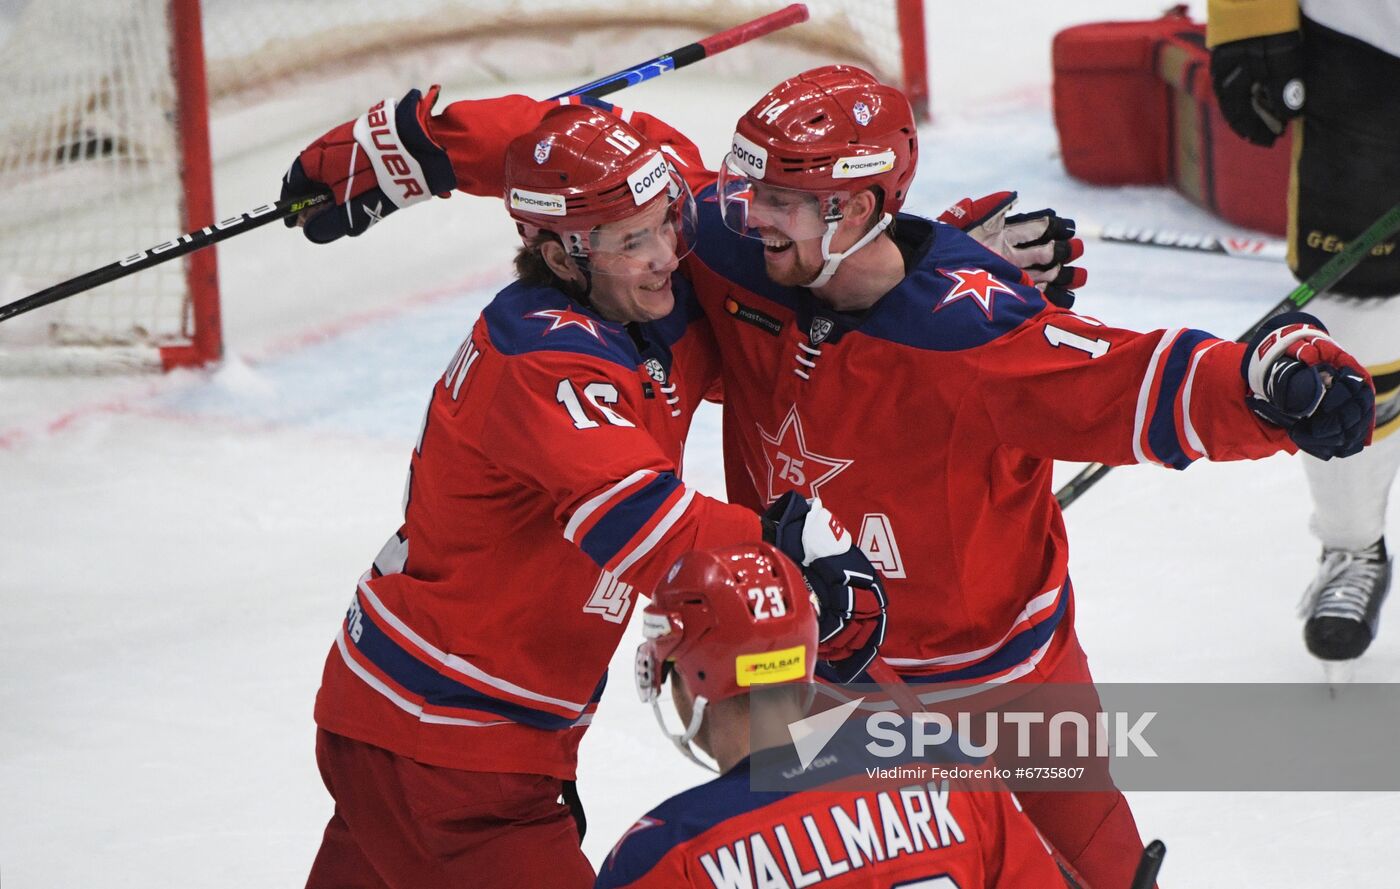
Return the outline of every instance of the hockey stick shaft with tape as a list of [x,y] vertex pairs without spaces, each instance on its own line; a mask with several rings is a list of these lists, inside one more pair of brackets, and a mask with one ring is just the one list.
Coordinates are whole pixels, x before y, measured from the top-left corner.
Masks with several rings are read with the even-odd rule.
[[[312,195],[293,197],[262,205],[167,241],[0,306],[0,322],[105,284],[184,256],[273,222],[331,202],[331,194],[319,193]],[[805,5],[798,3],[599,79],[552,98],[575,96],[600,97],[677,69],[789,26],[805,21],[809,15]]]
[[[1397,204],[1373,223],[1336,255],[1255,322],[1236,342],[1249,342],[1261,326],[1277,315],[1302,308],[1318,293],[1328,290],[1354,269],[1370,252],[1400,229],[1400,204]],[[1057,491],[1055,495],[1062,509],[1067,507],[1106,475],[1113,467],[1100,463],[1091,463]]]
[[562,94],[550,97],[555,100],[572,96],[599,98],[627,87],[694,63],[734,47],[790,26],[808,20],[808,10],[804,4],[796,3],[770,14],[733,27],[656,57],[633,67],[611,74]]

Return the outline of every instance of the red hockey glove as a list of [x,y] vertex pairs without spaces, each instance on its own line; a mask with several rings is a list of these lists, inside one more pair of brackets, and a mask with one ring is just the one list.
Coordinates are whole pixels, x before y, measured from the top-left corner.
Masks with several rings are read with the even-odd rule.
[[862,551],[854,545],[851,535],[817,499],[806,500],[791,490],[774,502],[763,515],[764,538],[800,565],[809,588],[819,605],[819,657],[828,662],[838,682],[852,682],[876,656],[886,630],[886,599],[879,574]]
[[1288,121],[1300,113],[1304,105],[1305,91],[1301,78],[1303,70],[1302,32],[1293,31],[1255,37],[1220,44],[1211,51],[1210,68],[1214,90],[1222,113],[1232,130],[1255,145],[1270,146],[1282,134]]
[[1067,265],[1083,255],[1083,242],[1075,236],[1075,221],[1060,217],[1051,209],[1007,216],[1017,200],[1017,192],[1003,191],[975,199],[963,198],[938,217],[939,221],[958,227],[986,247],[1023,270],[1054,305],[1069,309],[1074,303],[1074,291],[1087,281],[1087,272],[1082,268]]
[[1374,426],[1375,401],[1373,381],[1365,368],[1327,335],[1325,327],[1314,317],[1297,311],[1272,318],[1251,341],[1241,369],[1251,393],[1245,401],[1262,418],[1286,429],[1299,449],[1321,459],[1354,455],[1370,442]]
[[287,226],[303,225],[306,238],[317,243],[327,243],[345,235],[358,236],[389,214],[438,194],[447,196],[457,184],[448,154],[427,135],[425,123],[439,92],[435,85],[424,98],[417,89],[410,90],[399,103],[385,98],[356,120],[336,127],[301,152],[284,177],[281,198],[331,191],[337,206],[286,220]]

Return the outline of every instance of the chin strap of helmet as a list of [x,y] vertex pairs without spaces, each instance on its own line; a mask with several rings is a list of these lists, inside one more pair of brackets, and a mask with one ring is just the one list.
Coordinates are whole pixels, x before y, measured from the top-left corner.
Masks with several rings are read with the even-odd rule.
[[694,700],[691,720],[683,732],[678,734],[670,731],[665,722],[661,709],[659,699],[653,698],[651,702],[654,715],[658,724],[662,731],[685,757],[701,767],[717,774],[721,773],[717,767],[705,762],[696,754],[691,745],[692,740],[699,730],[708,701],[703,695],[697,695]]
[[854,253],[870,243],[888,227],[893,220],[892,214],[884,213],[876,224],[851,246],[843,252],[834,254],[830,253],[830,246],[842,217],[839,211],[827,216],[827,228],[822,240],[821,248],[824,262],[818,276],[804,286],[815,289],[822,287],[830,281],[843,261]]

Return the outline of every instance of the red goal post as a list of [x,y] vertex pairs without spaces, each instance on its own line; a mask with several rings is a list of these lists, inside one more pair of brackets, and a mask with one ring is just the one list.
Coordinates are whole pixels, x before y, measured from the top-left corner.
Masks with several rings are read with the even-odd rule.
[[[437,0],[409,4],[394,0],[29,0],[0,13],[0,81],[13,99],[0,108],[0,200],[8,211],[0,223],[0,302],[7,302],[217,219],[212,195],[221,145],[210,146],[209,117],[229,112],[244,115],[306,83],[334,82],[341,94],[374,97],[387,84],[507,82],[513,78],[581,79],[610,70],[629,57],[625,41],[651,31],[648,46],[678,44],[778,9],[780,0]],[[0,374],[162,369],[211,363],[222,355],[219,280],[214,247],[15,319],[0,328]],[[928,95],[922,0],[807,0],[811,21],[771,36],[749,53],[727,53],[711,70],[771,79],[774,53],[797,49],[813,64],[837,60],[858,63],[905,90],[921,117],[927,117]],[[656,29],[684,30],[688,35],[655,37]],[[248,194],[246,204],[271,198]],[[225,299],[257,298],[227,292]]]

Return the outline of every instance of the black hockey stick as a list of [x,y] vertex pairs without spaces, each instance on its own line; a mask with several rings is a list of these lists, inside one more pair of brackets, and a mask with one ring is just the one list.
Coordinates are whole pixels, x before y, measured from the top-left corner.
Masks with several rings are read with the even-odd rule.
[[[294,197],[263,205],[138,252],[119,260],[0,306],[0,322],[71,296],[183,256],[281,219],[330,202],[331,194],[323,193]],[[731,28],[553,97],[557,99],[572,96],[597,98],[686,66],[762,36],[807,20],[809,12],[803,3],[794,3],[778,11]]]
[[[1400,230],[1400,204],[1397,204],[1369,226],[1341,251],[1266,313],[1238,338],[1236,342],[1248,342],[1264,324],[1277,315],[1301,308],[1319,292],[1328,290],[1354,269],[1366,255],[1383,241]],[[1108,473],[1113,467],[1100,463],[1091,463],[1057,491],[1056,496],[1062,509],[1067,507]]]

